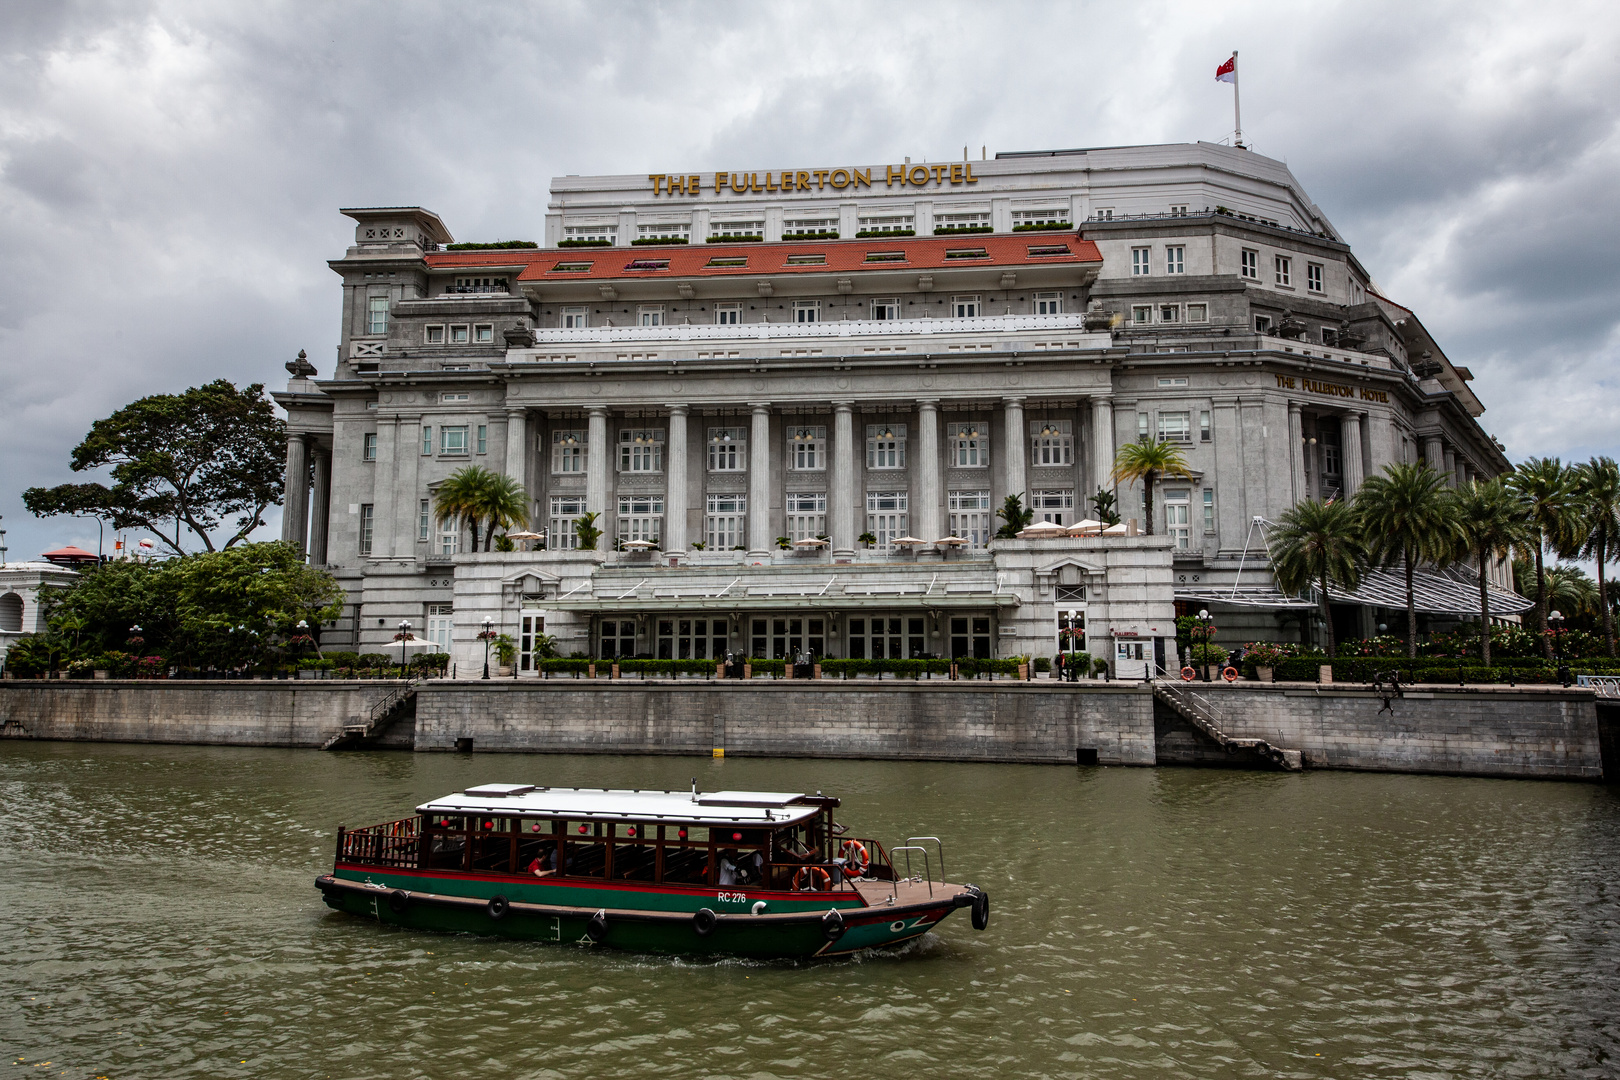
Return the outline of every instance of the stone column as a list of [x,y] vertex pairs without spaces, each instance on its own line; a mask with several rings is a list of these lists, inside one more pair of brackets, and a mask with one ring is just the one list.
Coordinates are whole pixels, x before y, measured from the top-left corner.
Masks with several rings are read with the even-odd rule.
[[1456,457],[1452,447],[1446,446],[1443,452],[1444,476],[1448,484],[1456,487]]
[[[396,552],[396,473],[399,467],[400,448],[397,441],[398,417],[378,417],[377,458],[373,475],[373,534],[371,559],[391,558]],[[413,465],[419,447],[406,445],[403,450],[411,456]]]
[[310,448],[313,458],[312,480],[311,521],[309,532],[310,563],[318,566],[325,565],[328,560],[328,530],[330,511],[330,455],[324,447],[317,443]]
[[1305,451],[1301,407],[1298,402],[1290,401],[1288,405],[1288,428],[1289,456],[1292,480],[1292,498],[1295,503],[1303,501],[1308,497],[1306,482],[1304,456]]
[[1425,462],[1435,471],[1443,473],[1445,469],[1445,463],[1442,439],[1438,435],[1424,436],[1422,443]]
[[1364,478],[1364,471],[1362,455],[1361,414],[1351,413],[1341,419],[1341,442],[1344,494],[1346,498],[1354,497]]
[[1003,455],[1005,463],[1006,494],[1019,496],[1023,507],[1027,510],[1030,504],[1025,465],[1028,434],[1024,420],[1023,398],[1019,397],[1003,398],[1004,412],[1004,438]]
[[597,528],[604,528],[604,539],[607,535],[605,525],[611,517],[609,508],[612,447],[608,445],[607,422],[607,410],[603,408],[592,408],[589,413],[587,440],[587,464],[586,511],[599,513]]
[[301,554],[306,550],[307,516],[309,470],[305,437],[301,434],[289,433],[288,438],[284,482],[283,523],[282,540],[294,543]]
[[[416,558],[419,548],[419,502],[423,494],[418,488],[421,455],[421,416],[401,416],[398,421],[396,440],[396,460],[393,466],[393,482],[397,492],[396,519],[393,529],[393,552],[396,557]],[[433,520],[430,512],[429,536],[432,536]],[[420,553],[427,554],[425,547]]]
[[527,484],[529,455],[527,445],[527,434],[526,411],[521,408],[508,407],[507,412],[507,423],[504,466],[506,474],[527,491]]
[[829,533],[834,557],[851,558],[854,553],[856,512],[853,418],[853,408],[850,402],[833,402],[834,418],[829,476]]
[[1092,490],[1085,493],[1085,512],[1080,516],[1090,518],[1092,510],[1089,500],[1098,490],[1112,487],[1110,480],[1115,452],[1111,397],[1101,396],[1092,398],[1092,435],[1093,439],[1092,458]]
[[662,540],[665,555],[685,557],[688,543],[687,471],[688,457],[688,406],[676,405],[671,408],[666,448],[668,456],[666,468],[667,486],[665,498],[665,517]]
[[910,514],[910,530],[914,536],[929,541],[944,537],[941,522],[942,507],[939,409],[937,400],[923,400],[918,403],[917,481]]
[[770,406],[765,403],[752,403],[751,429],[749,437],[748,500],[747,512],[748,532],[748,558],[769,557],[774,539],[770,529],[771,477],[770,472]]

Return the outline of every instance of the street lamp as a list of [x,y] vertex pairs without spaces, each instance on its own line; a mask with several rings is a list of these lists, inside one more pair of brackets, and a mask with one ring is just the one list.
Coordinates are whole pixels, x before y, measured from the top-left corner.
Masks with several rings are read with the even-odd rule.
[[1200,609],[1197,616],[1202,630],[1203,643],[1206,648],[1204,661],[1202,665],[1203,673],[1203,681],[1207,683],[1211,681],[1209,669],[1209,647],[1212,630],[1212,622],[1211,617],[1207,609]]
[[480,636],[484,641],[485,649],[483,673],[482,678],[486,680],[490,679],[489,660],[490,645],[493,637],[493,622],[487,615],[482,622],[482,632]]
[[405,660],[406,644],[413,627],[412,623],[407,620],[400,623],[398,627],[400,645],[401,649],[401,677],[405,678]]
[[1570,684],[1570,677],[1568,669],[1563,660],[1561,645],[1561,633],[1563,628],[1564,616],[1558,610],[1552,610],[1547,617],[1547,621],[1552,634],[1552,643],[1555,663],[1561,683],[1567,688]]

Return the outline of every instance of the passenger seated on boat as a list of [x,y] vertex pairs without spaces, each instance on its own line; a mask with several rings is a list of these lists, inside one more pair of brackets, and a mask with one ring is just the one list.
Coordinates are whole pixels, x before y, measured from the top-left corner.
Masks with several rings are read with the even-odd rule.
[[754,851],[742,857],[736,864],[736,884],[753,885],[759,884],[762,880],[765,860],[762,852]]
[[734,861],[737,853],[731,849],[719,853],[717,864],[718,868],[718,879],[717,884],[722,887],[737,885],[737,867]]

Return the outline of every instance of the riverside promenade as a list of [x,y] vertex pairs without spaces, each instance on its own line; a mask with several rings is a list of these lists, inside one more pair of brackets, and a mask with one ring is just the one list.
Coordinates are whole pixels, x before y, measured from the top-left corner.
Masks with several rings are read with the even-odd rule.
[[543,680],[315,681],[0,681],[0,738],[354,749],[759,756],[1121,765],[1192,765],[1300,769],[1340,769],[1594,781],[1604,779],[1604,734],[1614,728],[1592,691],[1580,688],[1411,686],[1396,698],[1361,685],[1012,681],[600,679]]

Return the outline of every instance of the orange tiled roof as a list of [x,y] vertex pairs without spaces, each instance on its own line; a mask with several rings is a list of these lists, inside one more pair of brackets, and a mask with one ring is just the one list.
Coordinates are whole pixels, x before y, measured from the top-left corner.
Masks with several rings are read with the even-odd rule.
[[[803,273],[846,273],[864,270],[929,270],[961,267],[1101,264],[1102,258],[1096,244],[1073,233],[1053,231],[1005,235],[975,234],[941,237],[890,237],[846,241],[671,245],[655,246],[431,252],[425,257],[430,266],[441,269],[523,265],[517,280],[530,282],[590,279],[652,279],[668,277],[716,277]],[[868,254],[903,253],[902,260],[868,262]],[[746,258],[743,266],[712,266],[712,260]],[[982,249],[983,258],[948,257],[948,253]],[[1033,255],[1031,249],[1067,248],[1067,254]],[[589,264],[589,270],[556,271],[557,264]],[[826,257],[822,263],[788,262],[815,255]],[[635,264],[654,264],[667,261],[667,267],[633,269]]]

